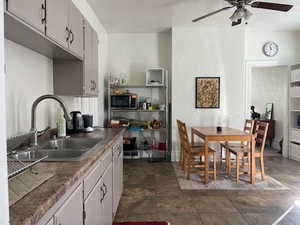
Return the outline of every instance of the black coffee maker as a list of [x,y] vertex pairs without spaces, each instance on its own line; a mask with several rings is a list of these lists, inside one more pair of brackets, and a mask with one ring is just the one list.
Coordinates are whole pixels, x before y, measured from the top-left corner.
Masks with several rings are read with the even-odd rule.
[[82,115],[80,111],[74,111],[70,113],[72,119],[68,124],[68,128],[67,126],[68,130],[67,128],[69,134],[81,132],[84,130],[84,124]]

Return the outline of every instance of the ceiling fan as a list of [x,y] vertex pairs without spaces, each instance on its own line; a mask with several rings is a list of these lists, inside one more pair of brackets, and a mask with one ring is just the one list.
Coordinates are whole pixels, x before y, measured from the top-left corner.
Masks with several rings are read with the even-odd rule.
[[290,10],[293,6],[293,5],[282,4],[276,3],[258,1],[250,0],[224,0],[227,2],[231,5],[212,12],[210,13],[195,19],[191,21],[193,22],[197,22],[201,20],[221,12],[229,9],[236,8],[236,9],[230,19],[232,22],[232,26],[235,26],[241,24],[243,19],[247,22],[249,18],[253,15],[247,8],[247,6],[254,8],[259,8],[268,10],[272,10],[286,12]]

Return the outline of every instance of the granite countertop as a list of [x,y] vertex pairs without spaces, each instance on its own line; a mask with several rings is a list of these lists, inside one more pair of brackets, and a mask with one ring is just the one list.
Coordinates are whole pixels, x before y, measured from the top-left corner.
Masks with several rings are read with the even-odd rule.
[[74,134],[74,137],[78,137],[99,138],[99,143],[94,147],[95,149],[88,153],[81,161],[73,162],[42,162],[35,166],[35,170],[40,171],[47,171],[51,170],[55,175],[50,179],[31,192],[15,204],[10,207],[10,225],[35,225],[47,212],[81,177],[87,173],[90,168],[94,165],[104,152],[108,148],[117,140],[117,138],[123,134],[124,129],[98,129],[91,133]]

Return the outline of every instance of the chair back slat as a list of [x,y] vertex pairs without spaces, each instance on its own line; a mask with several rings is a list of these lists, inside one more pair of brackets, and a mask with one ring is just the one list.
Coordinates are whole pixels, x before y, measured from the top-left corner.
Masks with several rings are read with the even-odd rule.
[[264,152],[264,150],[267,136],[269,125],[269,123],[265,122],[258,122],[256,128],[256,144],[259,148],[259,151],[262,155]]
[[186,124],[179,120],[177,120],[178,129],[180,138],[180,143],[182,150],[184,150],[186,152],[190,152],[190,146],[189,139],[187,131]]
[[[254,120],[245,120],[244,131],[245,132],[251,134],[253,133],[254,127]],[[245,145],[246,144],[248,146],[250,146],[250,142],[242,142],[240,143]]]

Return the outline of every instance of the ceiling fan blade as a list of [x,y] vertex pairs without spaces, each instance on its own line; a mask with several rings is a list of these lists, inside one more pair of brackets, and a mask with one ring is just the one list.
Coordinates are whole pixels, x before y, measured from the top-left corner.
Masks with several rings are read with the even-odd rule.
[[237,21],[233,21],[232,24],[232,26],[236,26],[241,24],[242,23],[242,19],[238,19]]
[[200,17],[193,20],[191,21],[194,22],[198,22],[200,20],[204,19],[208,17],[216,14],[223,11],[233,8],[235,6],[231,6],[229,7],[225,7],[221,9],[215,11]]
[[281,11],[286,12],[290,10],[293,6],[294,5],[291,5],[275,3],[266,2],[256,1],[251,4],[250,3],[251,7],[255,8],[259,8],[271,10]]

